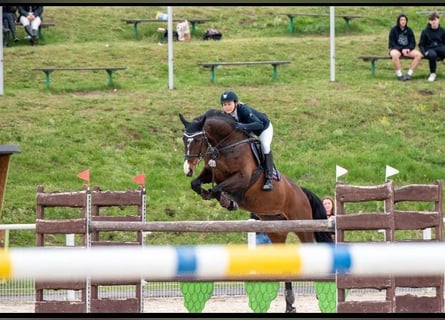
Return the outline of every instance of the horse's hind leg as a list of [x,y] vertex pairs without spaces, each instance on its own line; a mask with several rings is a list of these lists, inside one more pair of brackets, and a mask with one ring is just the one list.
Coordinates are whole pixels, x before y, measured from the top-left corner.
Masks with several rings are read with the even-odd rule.
[[285,282],[285,293],[286,309],[285,313],[296,313],[296,309],[293,305],[295,301],[295,298],[292,287],[292,282]]

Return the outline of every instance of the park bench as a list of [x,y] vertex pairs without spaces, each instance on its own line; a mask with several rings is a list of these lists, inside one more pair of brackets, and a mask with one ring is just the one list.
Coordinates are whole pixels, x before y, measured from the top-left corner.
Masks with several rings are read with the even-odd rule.
[[[295,28],[294,21],[295,17],[301,16],[314,17],[330,17],[330,14],[316,14],[296,13],[284,13],[284,15],[287,15],[289,19],[289,30],[291,33],[294,32]],[[348,31],[349,27],[349,23],[352,19],[356,18],[363,18],[363,16],[355,15],[339,14],[335,14],[335,17],[339,17],[344,19],[346,28]]]
[[[375,71],[376,69],[375,65],[376,61],[381,60],[390,60],[392,59],[391,56],[387,55],[388,56],[381,56],[376,55],[372,56],[359,56],[359,59],[361,59],[366,62],[370,62],[371,64],[370,68],[372,76],[373,75],[375,75]],[[413,58],[409,57],[401,56],[400,59],[411,59]],[[442,59],[438,57],[437,60],[438,61],[442,61]]]
[[290,61],[246,61],[242,62],[204,62],[198,63],[198,66],[200,66],[211,69],[211,82],[214,83],[215,81],[216,74],[215,69],[219,66],[231,66],[252,65],[257,65],[268,64],[272,65],[273,69],[273,79],[276,80],[277,78],[277,69],[278,65],[289,64],[292,62]]
[[108,86],[112,86],[113,82],[112,79],[113,73],[119,70],[124,70],[128,68],[126,67],[43,67],[41,68],[34,68],[33,70],[37,71],[41,71],[45,73],[45,80],[46,88],[50,88],[50,76],[52,72],[57,71],[92,71],[103,70],[107,72],[108,76]]
[[[127,23],[128,24],[133,24],[133,33],[136,39],[137,37],[138,39],[138,24],[143,23],[166,23],[167,21],[168,20],[150,19],[120,19],[123,21]],[[211,19],[198,18],[194,18],[180,19],[175,18],[171,20],[174,22],[181,22],[187,20],[191,25],[191,31],[193,34],[196,30],[196,24],[200,24],[211,21]]]
[[[50,27],[54,27],[56,24],[53,22],[43,22],[43,20],[41,24],[40,24],[38,32],[39,32],[39,38],[43,37],[42,36],[42,29],[46,29]],[[16,27],[20,27],[20,25],[23,29],[23,25],[19,22],[16,22]]]
[[445,11],[436,11],[432,10],[434,11],[417,11],[416,14],[425,15],[423,14],[428,14],[428,15],[434,12],[436,12],[438,14],[444,14],[445,12]]

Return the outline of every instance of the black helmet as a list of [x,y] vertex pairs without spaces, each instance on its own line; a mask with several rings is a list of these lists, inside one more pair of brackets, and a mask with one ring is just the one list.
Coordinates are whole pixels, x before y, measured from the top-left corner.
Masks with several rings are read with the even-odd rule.
[[238,102],[238,98],[236,94],[236,93],[231,90],[227,90],[223,92],[220,99],[220,103],[222,104],[226,102],[234,101],[236,103]]

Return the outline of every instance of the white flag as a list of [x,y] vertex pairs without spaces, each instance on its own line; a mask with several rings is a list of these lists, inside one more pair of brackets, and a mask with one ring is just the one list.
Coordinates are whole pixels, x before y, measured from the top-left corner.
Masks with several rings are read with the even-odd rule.
[[386,165],[385,181],[386,181],[388,177],[398,174],[399,172],[398,170],[388,165]]
[[337,165],[336,166],[336,178],[337,178],[347,173],[349,171]]

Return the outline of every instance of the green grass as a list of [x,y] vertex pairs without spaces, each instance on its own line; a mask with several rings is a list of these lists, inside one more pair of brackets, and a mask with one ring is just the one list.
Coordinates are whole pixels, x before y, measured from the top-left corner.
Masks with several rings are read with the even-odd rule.
[[[155,29],[166,24],[148,23],[139,25],[140,39],[134,39],[132,27],[119,20],[123,18],[154,18],[157,11],[166,11],[166,7],[75,7],[78,22],[74,25],[70,17],[74,8],[46,6],[44,20],[56,22],[56,26],[43,31],[44,37],[39,45],[32,47],[24,40],[4,51],[4,94],[0,99],[0,144],[17,144],[23,152],[12,156],[2,212],[2,223],[33,223],[35,219],[35,198],[37,185],[43,184],[46,191],[81,191],[83,183],[76,175],[87,168],[91,169],[91,185],[99,185],[102,190],[129,190],[137,187],[131,178],[141,173],[147,174],[147,221],[220,220],[248,219],[245,211],[227,212],[216,203],[201,200],[190,188],[190,179],[183,175],[182,125],[177,116],[181,111],[189,120],[210,108],[219,108],[219,94],[228,87],[234,89],[243,101],[267,113],[273,122],[275,134],[272,146],[278,169],[320,196],[335,193],[335,164],[350,170],[341,180],[355,185],[370,185],[383,183],[387,163],[401,172],[393,178],[396,184],[431,183],[445,176],[444,124],[445,119],[444,64],[439,64],[437,82],[427,83],[428,63],[422,60],[411,81],[404,83],[397,81],[390,61],[378,61],[376,76],[371,75],[368,63],[356,58],[366,54],[386,55],[388,32],[399,12],[406,12],[418,41],[421,29],[426,25],[426,17],[415,12],[432,9],[428,7],[337,7],[335,12],[363,15],[364,19],[353,19],[347,31],[342,19],[336,19],[336,82],[330,82],[329,18],[296,18],[296,32],[289,34],[286,12],[329,12],[329,7],[174,7],[174,16],[212,18],[212,22],[198,26],[191,43],[174,43],[174,90],[168,90],[168,69],[167,46],[158,44],[161,35]],[[177,234],[157,233],[147,239],[152,244],[225,243],[246,241],[246,234]],[[107,87],[106,72],[54,72],[50,90],[45,89],[44,74],[31,69],[46,66],[109,66],[129,66],[114,75],[115,89]],[[271,66],[222,67],[217,70],[216,83],[210,84],[210,70],[196,66],[196,62],[219,61],[265,60],[289,60],[293,63],[278,67],[278,80],[273,82]],[[33,235],[28,232],[11,232],[11,246],[35,245]],[[222,41],[202,41],[198,38],[210,27],[216,27],[224,33]]]

